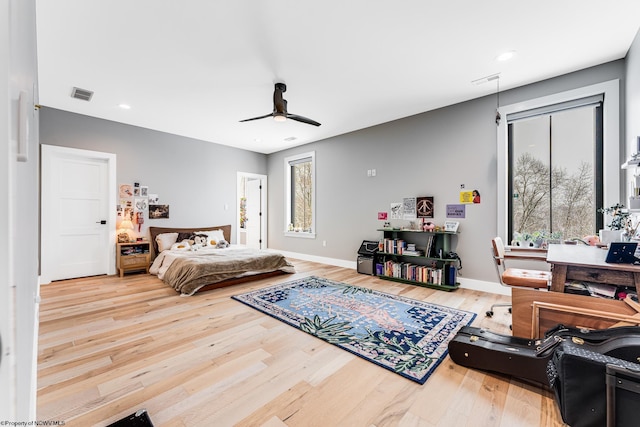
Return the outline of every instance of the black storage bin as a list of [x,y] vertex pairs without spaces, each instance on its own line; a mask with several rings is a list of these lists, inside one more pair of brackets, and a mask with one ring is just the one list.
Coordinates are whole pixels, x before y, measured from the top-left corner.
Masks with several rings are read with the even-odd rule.
[[358,251],[357,264],[357,272],[362,274],[375,275],[375,264],[374,260],[375,254],[378,250],[379,241],[372,241],[364,240],[361,245]]

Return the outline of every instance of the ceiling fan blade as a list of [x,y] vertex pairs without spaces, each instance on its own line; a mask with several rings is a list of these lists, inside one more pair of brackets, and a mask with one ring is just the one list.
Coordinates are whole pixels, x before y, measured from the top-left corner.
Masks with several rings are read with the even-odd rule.
[[311,119],[307,118],[303,116],[292,114],[287,114],[287,118],[293,120],[312,125],[316,126],[320,126],[321,124]]
[[273,114],[271,113],[269,114],[257,117],[241,120],[240,121],[240,122],[244,122],[256,120],[265,118],[270,117],[272,117]]

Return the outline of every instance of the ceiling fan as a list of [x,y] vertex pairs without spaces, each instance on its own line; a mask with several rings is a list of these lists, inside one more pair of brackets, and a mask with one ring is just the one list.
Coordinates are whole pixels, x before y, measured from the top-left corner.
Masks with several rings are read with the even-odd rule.
[[283,97],[283,93],[286,92],[286,85],[283,83],[276,83],[273,98],[274,107],[273,108],[273,112],[269,114],[257,117],[241,120],[240,122],[252,121],[269,117],[273,117],[275,121],[285,121],[289,119],[312,125],[316,126],[320,126],[321,124],[313,120],[300,115],[292,114],[287,112],[287,102]]

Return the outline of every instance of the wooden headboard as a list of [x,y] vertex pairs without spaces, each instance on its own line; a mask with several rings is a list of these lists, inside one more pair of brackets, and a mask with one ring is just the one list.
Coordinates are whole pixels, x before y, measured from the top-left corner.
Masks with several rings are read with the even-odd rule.
[[222,229],[224,237],[227,242],[231,242],[231,225],[224,225],[222,226],[201,227],[191,228],[184,228],[162,227],[149,227],[150,239],[154,252],[152,255],[153,259],[158,253],[158,248],[156,240],[156,236],[163,233],[193,233],[197,231],[206,231],[218,229]]

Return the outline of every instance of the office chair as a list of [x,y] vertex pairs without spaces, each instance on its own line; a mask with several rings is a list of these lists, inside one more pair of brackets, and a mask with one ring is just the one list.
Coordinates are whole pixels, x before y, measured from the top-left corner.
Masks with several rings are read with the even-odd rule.
[[[513,288],[544,289],[548,289],[551,281],[551,273],[547,271],[513,268],[508,268],[505,264],[505,259],[527,259],[526,257],[520,256],[506,256],[504,244],[499,236],[492,239],[492,254],[499,282],[503,286]],[[503,303],[493,304],[490,309],[486,313],[486,317],[493,317],[495,307],[509,307],[509,312],[511,312],[511,304]]]

